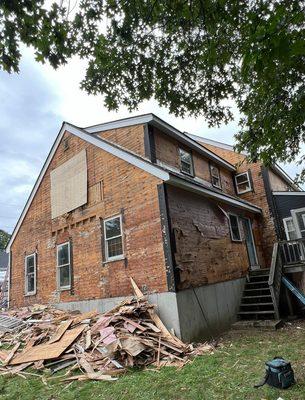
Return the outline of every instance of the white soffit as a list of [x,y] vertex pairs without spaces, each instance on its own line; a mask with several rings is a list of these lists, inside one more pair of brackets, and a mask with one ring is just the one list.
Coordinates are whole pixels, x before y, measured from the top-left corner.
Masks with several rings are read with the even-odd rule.
[[87,167],[86,150],[82,150],[81,152],[71,158],[63,164],[50,172],[51,190],[51,214],[53,219],[77,208],[87,203]]

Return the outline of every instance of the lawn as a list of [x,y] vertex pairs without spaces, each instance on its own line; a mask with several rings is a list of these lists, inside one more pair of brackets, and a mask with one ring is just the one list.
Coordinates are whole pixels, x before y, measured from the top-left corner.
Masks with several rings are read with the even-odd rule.
[[[298,400],[305,399],[305,322],[296,322],[278,331],[230,332],[223,336],[220,347],[213,354],[199,357],[179,371],[172,367],[165,367],[160,370],[133,371],[120,378],[115,382],[86,382],[60,383],[58,379],[49,380],[47,386],[43,384],[41,379],[29,376],[26,380],[20,377],[0,377],[0,399],[26,400],[30,399],[45,400],[98,399],[117,400],[206,399],[210,400],[217,399],[228,400],[248,399],[271,400],[280,398]],[[291,361],[296,375],[297,384],[285,391],[271,388],[266,386],[254,390],[253,385],[261,380],[264,374],[264,362],[275,356],[282,356]]]

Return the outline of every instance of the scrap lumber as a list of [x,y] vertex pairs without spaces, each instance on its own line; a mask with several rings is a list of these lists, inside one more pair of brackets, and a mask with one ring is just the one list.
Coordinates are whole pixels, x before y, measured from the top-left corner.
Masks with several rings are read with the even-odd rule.
[[66,331],[62,338],[58,342],[50,344],[45,344],[34,346],[22,353],[13,358],[10,364],[13,365],[35,361],[53,359],[59,357],[76,339],[84,329],[86,327],[83,325],[67,331]]
[[56,342],[60,340],[63,335],[69,327],[72,324],[73,320],[68,320],[64,322],[59,326],[54,335],[49,341],[48,343],[51,344]]
[[[24,371],[31,365],[46,384],[45,369],[52,375],[64,370],[64,381],[106,380],[113,381],[131,367],[144,368],[150,365],[160,368],[168,365],[181,367],[194,357],[214,351],[215,347],[205,343],[198,346],[184,343],[166,328],[161,319],[155,311],[155,306],[151,305],[131,277],[131,284],[135,293],[135,297],[127,298],[111,310],[101,314],[95,310],[84,313],[79,313],[60,310],[50,306],[37,306],[7,311],[7,317],[22,321],[15,331],[5,332],[1,335],[0,352],[0,375],[16,375],[25,379],[32,373]],[[1,346],[11,346],[9,350]]]

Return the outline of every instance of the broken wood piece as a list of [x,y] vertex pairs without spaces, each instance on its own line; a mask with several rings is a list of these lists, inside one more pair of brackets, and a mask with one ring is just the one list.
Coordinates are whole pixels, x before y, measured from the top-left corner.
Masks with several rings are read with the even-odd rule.
[[49,341],[48,343],[51,344],[60,340],[63,335],[70,326],[72,324],[73,320],[72,319],[67,321],[66,321],[60,324],[55,333]]
[[130,355],[134,357],[141,353],[141,352],[145,350],[145,346],[138,340],[137,341],[136,337],[129,337],[131,338],[123,339],[121,341],[121,348],[127,352]]
[[85,345],[85,350],[88,350],[91,345],[91,330],[89,330],[86,332]]
[[85,313],[82,314],[73,319],[73,325],[74,325],[78,324],[87,319],[90,319],[94,317],[98,314],[97,310],[95,310]]
[[94,373],[94,369],[93,368],[90,364],[86,359],[85,356],[81,355],[83,356],[78,357],[78,361],[83,370],[87,373]]
[[12,359],[14,355],[20,346],[22,344],[19,342],[15,344],[15,345],[8,355],[3,364],[4,365],[8,365]]
[[144,297],[144,294],[143,293],[136,284],[132,277],[130,277],[130,280],[134,291],[136,296],[137,296],[138,299],[140,299]]
[[132,325],[136,328],[142,331],[143,332],[147,330],[148,329],[144,327],[132,320],[122,316],[121,318],[129,324]]
[[67,330],[59,341],[51,344],[43,344],[35,346],[19,354],[14,358],[10,362],[11,365],[20,364],[26,362],[34,361],[51,359],[59,357],[77,338],[86,326],[82,325],[73,329]]

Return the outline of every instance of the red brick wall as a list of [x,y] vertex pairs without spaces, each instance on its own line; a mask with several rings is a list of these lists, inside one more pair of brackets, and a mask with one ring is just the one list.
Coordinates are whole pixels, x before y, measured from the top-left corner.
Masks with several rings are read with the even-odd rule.
[[[167,291],[167,286],[157,187],[159,180],[147,173],[66,132],[65,137],[69,137],[69,150],[64,151],[63,146],[59,146],[13,243],[12,248],[11,305],[18,306],[27,304],[94,299],[128,295],[132,293],[128,277],[132,276],[140,286],[146,284],[149,291]],[[84,148],[87,152],[89,201],[86,205],[55,219],[51,220],[50,183],[50,171],[65,162]],[[103,264],[102,260],[103,246],[101,236],[101,219],[119,214],[122,209],[125,222],[123,223],[126,260]],[[56,284],[56,245],[64,242],[70,238],[73,244],[74,295],[69,291],[58,291]],[[24,297],[24,256],[37,250],[38,254],[37,283],[37,295]],[[103,200],[98,199],[95,185],[102,180]]]
[[[219,208],[216,202],[204,198],[184,190],[167,186],[170,219],[176,242],[175,260],[180,274],[180,281],[179,288],[183,289],[193,286],[197,286],[235,279],[245,276],[249,265],[245,242],[235,242],[231,240],[228,220],[225,215]],[[240,216],[250,217],[253,221],[254,234],[258,256],[260,264],[264,267],[264,260],[262,254],[262,247],[260,239],[260,225],[253,215],[224,205],[220,205],[224,210],[233,212]]]
[[[180,171],[179,147],[181,147],[178,141],[171,138],[166,135],[160,131],[156,129],[154,131],[155,146],[156,154],[156,158],[163,163],[175,168]],[[199,178],[205,181],[204,183],[212,187],[211,180],[210,169],[210,165],[209,160],[197,152],[192,150],[195,177]],[[222,185],[222,190],[226,193],[233,195],[235,195],[235,191],[231,172],[225,169],[218,166],[220,170],[221,181]]]
[[144,125],[136,125],[128,127],[115,129],[97,133],[100,137],[112,142],[118,144],[127,149],[140,155],[145,156],[144,139]]

